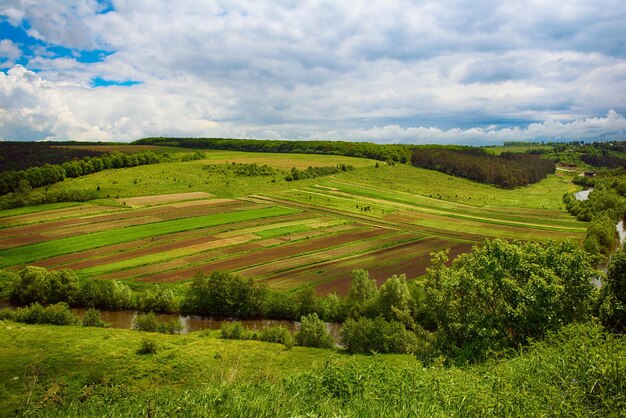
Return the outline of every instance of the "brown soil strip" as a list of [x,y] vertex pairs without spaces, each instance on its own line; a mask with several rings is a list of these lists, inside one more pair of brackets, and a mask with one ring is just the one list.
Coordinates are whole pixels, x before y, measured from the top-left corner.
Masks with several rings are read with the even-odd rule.
[[430,252],[451,247],[450,255],[452,260],[457,255],[467,251],[471,248],[471,244],[458,243],[436,238],[429,238],[375,251],[355,257],[330,261],[279,274],[269,278],[265,281],[272,287],[286,289],[318,283],[315,290],[319,294],[327,294],[333,292],[344,295],[348,293],[351,285],[351,272],[355,269],[360,268],[368,270],[371,278],[375,279],[379,285],[386,279],[394,274],[405,274],[410,278],[422,275],[430,264]]
[[[45,267],[60,266],[67,267],[68,263],[72,263],[82,260],[92,261],[94,265],[102,264],[96,258],[110,255],[116,257],[117,262],[133,257],[132,252],[137,249],[142,249],[148,251],[146,254],[153,252],[159,252],[161,248],[181,242],[189,242],[194,239],[204,239],[238,228],[243,228],[276,222],[276,218],[267,218],[265,219],[252,220],[239,223],[235,226],[230,224],[183,232],[175,233],[164,236],[155,237],[98,248],[86,251],[63,255],[40,261],[34,264]],[[290,220],[296,220],[306,216],[301,213],[285,216],[281,219]]]
[[383,229],[375,229],[355,232],[318,238],[304,241],[300,241],[293,244],[270,248],[219,261],[172,272],[166,272],[162,274],[152,276],[144,279],[145,281],[172,282],[183,280],[190,278],[199,271],[208,273],[219,270],[227,270],[231,271],[251,266],[271,260],[276,260],[293,256],[304,252],[315,251],[323,248],[332,247],[389,233],[389,230]]
[[327,250],[290,258],[275,262],[271,262],[255,267],[249,268],[239,271],[239,274],[248,277],[261,277],[274,274],[300,266],[322,263],[330,259],[335,259],[353,254],[365,253],[376,248],[413,238],[418,239],[417,235],[410,233],[406,234],[397,234],[373,240],[357,242],[353,244]]
[[0,249],[24,245],[109,229],[115,229],[115,226],[109,228],[110,222],[121,221],[127,222],[124,226],[138,225],[148,223],[142,220],[153,216],[155,221],[176,219],[222,213],[228,211],[252,209],[260,206],[247,202],[227,200],[221,204],[215,205],[211,204],[200,207],[178,208],[167,205],[145,209],[126,211],[119,213],[89,217],[69,219],[59,221],[0,230]]
[[119,211],[120,207],[104,206],[97,206],[87,205],[68,208],[52,210],[34,213],[1,218],[0,219],[0,227],[8,227],[13,225],[17,226],[19,225],[70,217],[91,215],[106,212],[112,212]]
[[185,200],[208,199],[215,195],[203,192],[190,192],[188,193],[184,193],[161,195],[145,196],[117,199],[118,202],[125,202],[127,205],[134,206],[159,205],[168,203],[179,202]]

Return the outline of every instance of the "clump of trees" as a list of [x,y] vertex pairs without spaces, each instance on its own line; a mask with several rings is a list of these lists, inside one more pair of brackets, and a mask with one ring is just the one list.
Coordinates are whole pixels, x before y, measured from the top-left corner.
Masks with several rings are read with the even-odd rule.
[[282,172],[267,165],[259,165],[255,163],[243,164],[233,162],[232,164],[210,164],[203,166],[203,169],[212,173],[219,173],[224,174],[231,172],[238,176],[246,177],[265,176],[273,176]]
[[291,171],[285,178],[286,181],[295,181],[305,179],[310,179],[318,177],[326,176],[348,171],[354,170],[354,166],[343,164],[338,164],[337,166],[321,167],[309,167],[304,170],[300,170],[295,167],[292,167]]
[[443,172],[447,174],[463,177],[483,183],[491,184],[504,188],[511,188],[531,184],[542,180],[549,174],[554,173],[556,168],[554,162],[528,153],[503,153],[498,156],[492,155],[479,148],[469,147],[417,147],[411,157],[411,164],[417,167],[431,169]]

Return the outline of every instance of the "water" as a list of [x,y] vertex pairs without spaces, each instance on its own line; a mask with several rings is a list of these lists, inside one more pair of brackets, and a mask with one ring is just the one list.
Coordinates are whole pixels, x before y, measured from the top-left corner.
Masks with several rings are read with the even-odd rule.
[[589,195],[594,189],[592,188],[589,189],[580,191],[576,193],[575,192],[575,196],[576,200],[583,201],[588,199]]
[[[208,329],[211,330],[219,330],[224,322],[240,321],[246,328],[258,331],[271,326],[281,325],[293,332],[299,331],[300,327],[300,323],[295,321],[283,320],[251,319],[221,318],[216,317],[188,316],[176,314],[156,314],[157,318],[162,321],[178,320],[183,327],[181,331],[182,334]],[[111,328],[128,329],[132,328],[134,320],[141,312],[128,310],[116,311],[107,311],[100,311],[103,320],[109,324]],[[326,323],[327,330],[335,341],[339,340],[340,323]],[[82,317],[86,309],[84,308],[71,308],[72,312]],[[13,306],[4,302],[0,302],[0,309],[5,308],[13,308]]]
[[619,242],[620,247],[623,246],[626,239],[626,232],[625,227],[624,220],[621,220],[616,226]]

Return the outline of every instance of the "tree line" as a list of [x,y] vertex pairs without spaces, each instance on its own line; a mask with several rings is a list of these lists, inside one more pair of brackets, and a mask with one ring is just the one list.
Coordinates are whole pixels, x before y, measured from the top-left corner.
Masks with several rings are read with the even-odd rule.
[[58,143],[42,142],[24,142],[8,141],[4,142],[0,141],[0,172],[11,171],[19,171],[27,169],[31,167],[43,166],[45,164],[59,165],[65,162],[86,157],[97,157],[106,154],[103,151],[65,148]]
[[153,138],[144,138],[133,142],[133,144],[174,146],[186,148],[220,150],[278,153],[292,153],[338,155],[372,159],[383,161],[391,161],[405,163],[409,160],[413,146],[396,144],[378,144],[366,142],[326,141],[257,140],[249,139],[217,138],[176,138],[157,137]]
[[483,183],[495,185],[504,188],[523,186],[540,181],[550,174],[554,173],[556,168],[554,162],[528,153],[503,153],[498,156],[492,155],[479,148],[467,147],[436,147],[420,147],[415,149],[411,157],[411,164],[417,167],[436,170],[451,175],[463,177]]

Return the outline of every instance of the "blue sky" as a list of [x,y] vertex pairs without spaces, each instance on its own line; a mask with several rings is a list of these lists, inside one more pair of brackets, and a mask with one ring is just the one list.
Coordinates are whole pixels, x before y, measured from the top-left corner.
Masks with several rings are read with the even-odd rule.
[[510,140],[589,140],[626,138],[626,2],[611,0],[605,2],[573,1],[356,1],[208,1],[93,0],[33,2],[29,0],[6,0],[0,4],[0,139],[34,140],[49,139],[127,141],[147,136],[193,136],[259,138],[365,140],[377,142],[490,144]]

